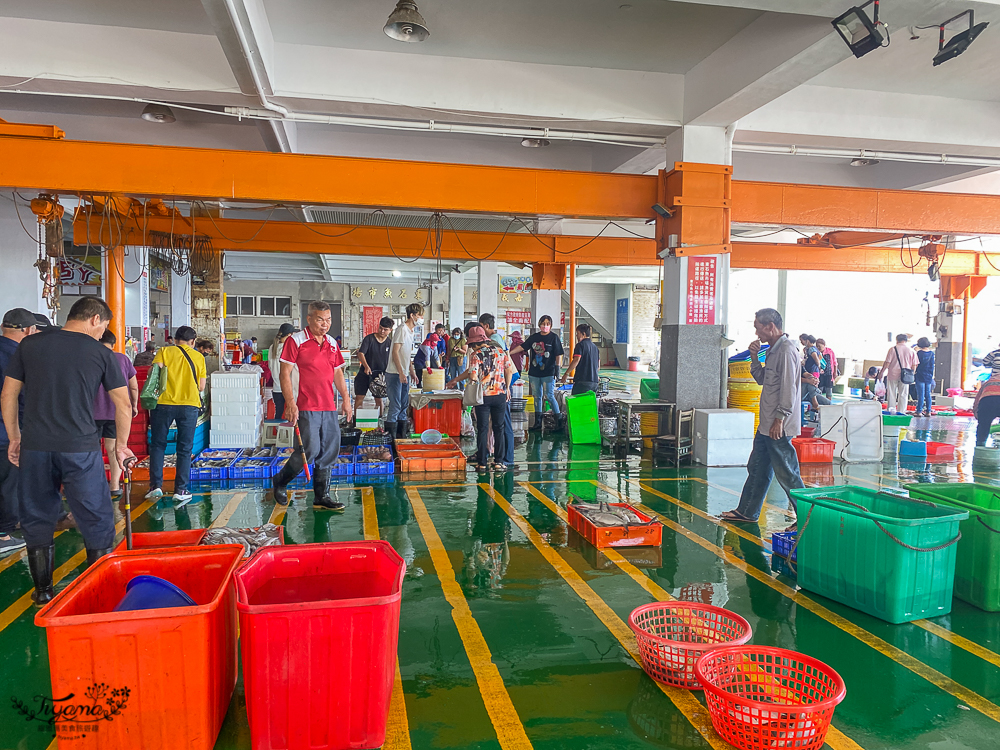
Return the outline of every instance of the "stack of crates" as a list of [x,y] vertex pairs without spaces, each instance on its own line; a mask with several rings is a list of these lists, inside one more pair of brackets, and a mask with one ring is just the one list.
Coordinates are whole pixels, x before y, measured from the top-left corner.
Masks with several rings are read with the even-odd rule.
[[209,444],[211,448],[240,448],[258,446],[264,414],[260,375],[252,372],[220,372],[211,374],[211,403],[212,407],[211,428]]
[[[137,415],[133,418],[131,430],[128,440],[128,447],[139,458],[149,455],[147,435],[150,426],[149,413],[139,402]],[[147,366],[135,367],[139,392],[141,393],[151,368]]]

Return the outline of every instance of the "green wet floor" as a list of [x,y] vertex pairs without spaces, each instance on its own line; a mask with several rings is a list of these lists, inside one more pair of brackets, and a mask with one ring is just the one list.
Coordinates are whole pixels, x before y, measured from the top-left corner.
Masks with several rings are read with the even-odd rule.
[[[670,700],[639,668],[619,639],[630,610],[655,598],[634,577],[647,577],[668,595],[725,606],[747,618],[754,630],[753,642],[799,650],[832,665],[847,682],[847,698],[836,710],[830,748],[928,748],[954,750],[993,748],[1000,724],[1000,619],[956,600],[951,615],[896,627],[815,595],[795,592],[795,580],[772,571],[768,538],[789,523],[781,488],[773,487],[759,528],[726,526],[712,517],[734,506],[746,475],[744,468],[658,468],[638,454],[619,462],[599,449],[534,435],[515,452],[519,471],[490,479],[469,473],[464,479],[377,483],[369,493],[348,483],[337,486],[348,511],[340,515],[313,511],[309,492],[299,491],[283,517],[287,544],[361,540],[375,532],[365,521],[366,502],[374,506],[379,534],[407,560],[398,654],[408,733],[391,735],[386,747],[401,748],[704,748],[711,747],[688,719],[697,703]],[[21,557],[0,572],[0,748],[49,748],[53,730],[18,714],[10,700],[49,694],[45,634],[33,624],[34,609],[23,603],[31,581]],[[566,526],[552,507],[564,507],[572,494],[585,499],[615,499],[617,493],[644,504],[666,519],[662,548],[625,551],[633,567],[616,565]],[[256,526],[278,517],[262,486],[205,490],[190,505],[175,511],[169,501],[138,509],[136,532],[206,527],[220,518],[233,527]],[[964,449],[954,463],[896,463],[804,467],[805,483],[894,487],[903,482],[976,480],[1000,485],[1000,476],[972,475]],[[216,748],[250,748],[242,683],[238,685]],[[915,434],[967,446],[969,422],[958,420],[923,421]],[[55,541],[59,566],[82,550],[79,534],[70,529]],[[457,595],[471,616],[453,617]],[[442,587],[442,575],[454,576],[460,586]],[[81,571],[71,564],[62,586]],[[482,668],[484,648],[493,667]]]

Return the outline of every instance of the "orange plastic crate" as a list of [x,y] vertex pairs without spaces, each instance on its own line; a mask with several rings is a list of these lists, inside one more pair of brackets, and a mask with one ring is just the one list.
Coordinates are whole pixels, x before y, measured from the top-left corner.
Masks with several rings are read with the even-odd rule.
[[462,398],[433,399],[424,407],[420,409],[413,409],[413,426],[414,432],[421,433],[428,429],[434,429],[450,436],[459,436],[461,431]]
[[836,442],[820,438],[805,438],[797,437],[792,439],[792,444],[796,451],[799,463],[832,463]]
[[662,539],[662,523],[643,513],[626,503],[609,503],[609,507],[619,507],[628,508],[643,521],[645,525],[601,527],[595,525],[577,510],[571,502],[567,507],[569,521],[571,526],[594,546],[599,548],[610,547],[660,546]]
[[451,472],[466,471],[466,457],[459,448],[453,448],[436,451],[415,451],[409,454],[400,453],[399,461],[401,473],[426,472]]
[[[99,721],[97,731],[68,733],[68,725],[55,724],[60,747],[78,750],[171,750],[177,747],[212,750],[231,700],[237,677],[236,591],[233,574],[242,561],[242,545],[222,545],[196,549],[188,548],[128,551],[106,556],[85,571],[36,615],[34,624],[46,628],[53,696],[75,696],[72,702],[88,706],[98,702],[115,713],[112,721]],[[158,576],[178,586],[196,602],[195,606],[155,610],[113,612],[131,578],[141,574]],[[90,699],[100,692],[100,701]]]
[[[207,529],[182,530],[158,532],[142,532],[133,534],[133,549],[151,549],[193,546],[198,546]],[[124,538],[114,549],[115,553],[126,551],[126,542]]]

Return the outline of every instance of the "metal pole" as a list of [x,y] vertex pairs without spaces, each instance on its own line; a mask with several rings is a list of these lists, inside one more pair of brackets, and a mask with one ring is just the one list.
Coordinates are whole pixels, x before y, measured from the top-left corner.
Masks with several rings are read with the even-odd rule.
[[[567,341],[571,349],[575,346],[576,316],[576,264],[569,264],[569,301],[568,330]],[[572,357],[566,358],[571,361]]]
[[106,279],[106,301],[111,309],[112,317],[109,328],[115,335],[117,339],[115,350],[124,354],[126,333],[125,314],[125,290],[124,265],[125,249],[124,244],[108,248],[105,271]]
[[964,389],[964,385],[968,371],[968,330],[970,295],[968,287],[963,294],[963,323],[962,340],[961,363],[961,375],[958,387]]

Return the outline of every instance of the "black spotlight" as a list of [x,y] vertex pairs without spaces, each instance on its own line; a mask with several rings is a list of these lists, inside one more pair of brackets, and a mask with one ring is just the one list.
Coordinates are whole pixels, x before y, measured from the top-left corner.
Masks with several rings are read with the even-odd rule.
[[[849,47],[857,59],[884,45],[886,38],[885,25],[879,22],[879,0],[870,0],[860,6],[853,7],[842,15],[831,22]],[[863,9],[870,5],[874,5],[873,18],[870,19]]]
[[[988,22],[984,22],[977,25],[974,22],[974,11],[970,9],[942,23],[939,27],[939,49],[933,60],[933,65],[937,66],[962,54],[982,32],[988,26]],[[969,28],[957,34],[945,44],[945,26],[966,15],[969,17]]]

